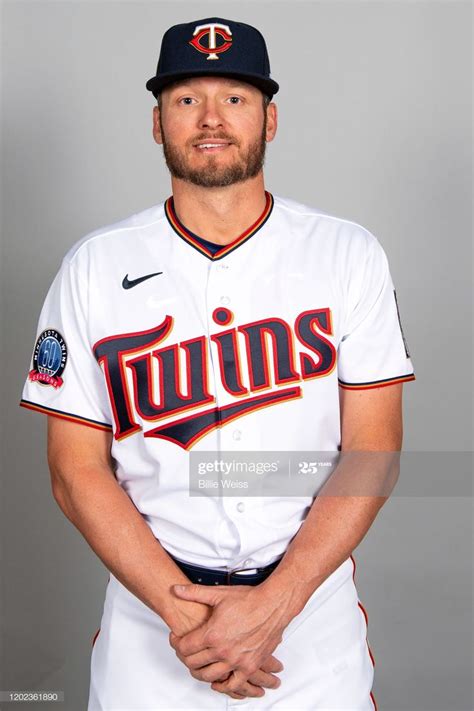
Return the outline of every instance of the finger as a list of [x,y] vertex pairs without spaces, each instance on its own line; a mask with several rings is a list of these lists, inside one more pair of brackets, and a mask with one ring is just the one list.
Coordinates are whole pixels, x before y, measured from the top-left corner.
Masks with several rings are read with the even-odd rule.
[[190,669],[196,670],[221,661],[223,659],[218,659],[213,651],[209,648],[197,653],[186,656],[177,651],[175,652],[182,662]]
[[207,625],[203,623],[203,625],[194,630],[191,631],[181,637],[170,639],[170,643],[173,648],[183,656],[186,657],[198,653],[207,649],[209,644],[206,640],[206,634],[208,631]]
[[208,683],[216,681],[226,681],[232,671],[227,663],[222,662],[220,663],[215,663],[199,669],[193,669],[189,670],[193,677],[198,680],[208,682]]
[[220,677],[215,681],[221,682],[225,681],[229,678],[232,673],[232,671],[228,671]]
[[170,631],[169,635],[168,637],[170,646],[174,649],[176,649],[177,645],[177,644],[181,638],[181,637]]
[[266,672],[280,672],[284,670],[284,665],[277,658],[271,655],[261,663],[260,668],[261,669]]
[[[229,696],[232,698],[236,699],[240,699],[240,700],[245,698],[245,696],[231,692],[227,692],[227,694]],[[226,692],[221,692],[222,693],[226,693]]]
[[203,603],[214,606],[223,596],[222,588],[227,586],[220,586],[221,589],[219,590],[212,586],[191,583],[184,585],[173,585],[172,589],[176,596],[182,599],[190,600]]
[[232,698],[257,698],[262,697],[266,694],[263,688],[250,684],[249,682],[241,683],[237,691],[231,691],[225,685],[229,682],[213,682],[211,686],[213,690],[232,696]]
[[281,680],[276,676],[272,674],[267,673],[261,670],[258,670],[249,676],[248,680],[251,684],[265,688],[274,689],[278,688],[281,684]]
[[[176,650],[175,653],[178,659],[185,665],[195,678],[207,681],[213,681],[219,679],[215,675],[216,667],[220,660],[217,660],[209,653],[210,662],[206,665],[190,663],[191,657],[186,657]],[[220,679],[221,675],[225,680],[231,671],[231,668],[227,662],[220,662],[221,668],[227,670],[225,674],[223,671],[219,678]],[[199,675],[199,670],[207,670],[211,670],[211,675],[208,677],[203,675]]]
[[228,680],[224,682],[214,682],[210,685],[214,690],[223,692],[224,693],[232,692],[247,697],[255,698],[264,696],[265,692],[263,688],[252,684],[248,682],[243,674],[238,670],[234,670]]

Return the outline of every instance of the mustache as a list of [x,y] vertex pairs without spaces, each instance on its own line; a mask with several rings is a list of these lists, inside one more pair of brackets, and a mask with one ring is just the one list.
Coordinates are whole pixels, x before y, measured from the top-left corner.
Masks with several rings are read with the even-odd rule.
[[190,141],[190,146],[197,142],[202,141],[212,141],[213,139],[222,140],[239,145],[239,143],[235,137],[229,135],[221,132],[211,134],[207,133],[202,133],[196,136]]

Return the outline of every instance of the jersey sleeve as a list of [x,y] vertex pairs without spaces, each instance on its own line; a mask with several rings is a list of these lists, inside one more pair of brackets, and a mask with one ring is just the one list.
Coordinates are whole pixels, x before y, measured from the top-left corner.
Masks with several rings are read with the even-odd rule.
[[338,348],[338,378],[340,386],[347,389],[365,389],[414,380],[415,376],[412,362],[402,328],[395,289],[390,272],[387,258],[380,242],[371,234],[371,238],[363,252],[364,256],[362,263],[359,261],[348,280],[347,289],[347,304],[342,336]]
[[40,314],[37,329],[37,335],[31,359],[30,367],[22,393],[20,406],[87,425],[97,429],[112,431],[112,416],[105,382],[102,371],[94,356],[89,338],[88,293],[87,284],[81,277],[75,264],[65,258],[49,289]]

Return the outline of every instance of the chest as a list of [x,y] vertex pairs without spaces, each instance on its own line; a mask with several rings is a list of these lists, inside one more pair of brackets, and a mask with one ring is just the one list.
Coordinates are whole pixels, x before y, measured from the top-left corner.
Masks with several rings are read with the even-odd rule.
[[[106,298],[96,298],[93,343],[94,355],[103,369],[115,413],[118,437],[125,437],[147,421],[157,424],[171,419],[171,426],[165,425],[166,437],[183,439],[188,443],[216,424],[271,405],[301,399],[305,384],[332,373],[335,367],[343,305],[338,283],[326,260],[315,252],[281,247],[276,242],[274,250],[263,249],[263,243],[215,261],[185,251],[165,255],[135,254],[124,276],[124,264],[117,262],[111,289],[102,291]],[[164,436],[161,424],[152,431]]]

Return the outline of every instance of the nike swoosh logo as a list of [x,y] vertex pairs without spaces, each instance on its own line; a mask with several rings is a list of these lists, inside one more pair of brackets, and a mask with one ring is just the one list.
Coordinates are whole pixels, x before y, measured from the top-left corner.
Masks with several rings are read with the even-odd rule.
[[158,275],[160,275],[164,272],[158,272],[150,274],[131,280],[128,279],[128,273],[124,278],[122,282],[122,287],[125,289],[130,289],[146,280]]

